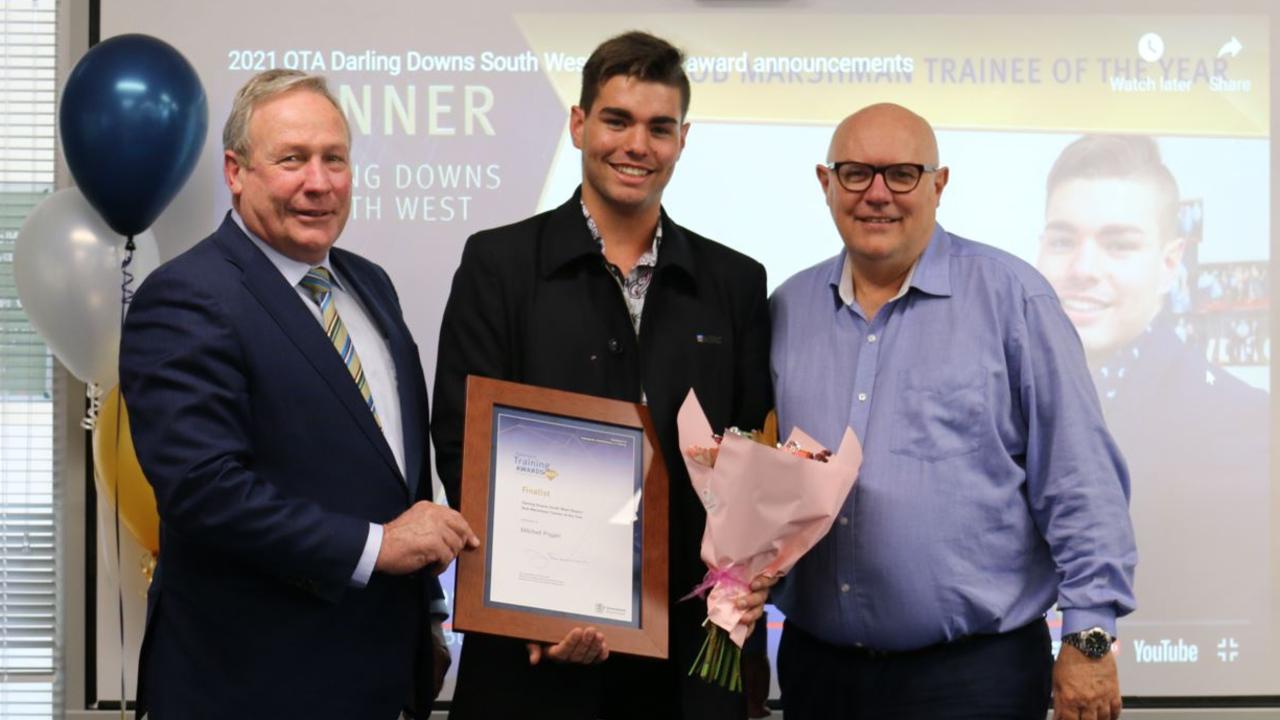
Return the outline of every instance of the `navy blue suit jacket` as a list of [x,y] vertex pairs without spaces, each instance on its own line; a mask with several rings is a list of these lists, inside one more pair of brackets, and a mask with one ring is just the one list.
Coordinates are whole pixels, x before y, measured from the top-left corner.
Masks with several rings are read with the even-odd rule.
[[417,349],[405,324],[393,286],[382,268],[349,252],[333,248],[330,258],[346,287],[357,295],[383,334],[395,363],[404,429],[406,477],[402,477],[390,449],[339,356],[297,292],[229,217],[213,235],[149,275],[133,299],[121,341],[120,376],[139,462],[155,490],[161,521],[160,559],[148,597],[147,624],[139,670],[138,707],[155,718],[393,718],[430,677],[428,600],[440,587],[428,572],[398,577],[375,573],[365,589],[348,584],[366,541],[369,523],[385,523],[430,494],[427,393]]

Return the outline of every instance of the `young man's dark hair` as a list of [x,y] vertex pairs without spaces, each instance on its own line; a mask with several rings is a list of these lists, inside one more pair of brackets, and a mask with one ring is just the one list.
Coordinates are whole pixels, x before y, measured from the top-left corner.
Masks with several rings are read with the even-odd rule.
[[678,88],[681,94],[681,120],[687,113],[690,101],[690,84],[683,67],[684,53],[663,39],[642,31],[630,31],[610,39],[598,46],[583,67],[583,78],[579,106],[588,114],[601,86],[614,76],[625,76]]
[[1046,197],[1051,197],[1057,188],[1070,180],[1121,179],[1150,182],[1157,189],[1161,203],[1161,212],[1158,220],[1162,242],[1171,242],[1178,234],[1179,191],[1176,180],[1161,158],[1159,147],[1151,137],[1138,135],[1085,135],[1065,148],[1054,164],[1047,178]]

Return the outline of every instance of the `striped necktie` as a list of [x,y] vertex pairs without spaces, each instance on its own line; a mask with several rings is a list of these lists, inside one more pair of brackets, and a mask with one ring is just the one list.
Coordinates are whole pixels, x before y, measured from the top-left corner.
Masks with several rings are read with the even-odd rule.
[[333,278],[329,270],[323,267],[313,267],[299,283],[310,294],[320,310],[325,332],[347,367],[360,393],[373,415],[375,421],[381,428],[381,422],[376,410],[373,398],[364,373],[361,362],[343,322],[337,312],[332,291]]

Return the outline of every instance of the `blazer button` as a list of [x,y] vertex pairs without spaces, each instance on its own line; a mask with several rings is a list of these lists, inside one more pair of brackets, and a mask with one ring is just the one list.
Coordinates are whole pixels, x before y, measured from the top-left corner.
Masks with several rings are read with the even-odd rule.
[[621,354],[622,350],[622,346],[620,342],[615,338],[611,338],[607,344],[609,351],[614,354]]

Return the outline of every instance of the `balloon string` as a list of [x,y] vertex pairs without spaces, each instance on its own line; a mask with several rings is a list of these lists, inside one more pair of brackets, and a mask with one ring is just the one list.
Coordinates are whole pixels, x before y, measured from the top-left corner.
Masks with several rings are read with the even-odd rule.
[[[124,603],[124,579],[121,549],[120,472],[120,459],[124,406],[123,394],[117,387],[114,447],[113,460],[116,464],[116,481],[113,486],[117,590],[117,605],[119,626],[120,666],[120,703],[119,707],[121,720],[125,720],[126,698],[126,674],[125,670],[126,642]],[[133,235],[128,235],[125,246],[125,254],[121,263],[121,296],[120,329],[123,332],[127,309],[133,298],[134,292],[133,286],[134,276],[130,269],[136,247]]]
[[[122,279],[121,284],[121,305],[120,326],[122,331],[128,304],[131,303],[134,293],[133,285],[134,275],[129,268],[133,261],[133,254],[136,248],[133,236],[128,236],[125,246],[126,253],[121,262]],[[86,395],[88,399],[85,416],[81,419],[80,426],[87,431],[93,431],[96,426],[101,407],[102,398],[104,394],[103,388],[97,382],[89,382],[86,387]]]
[[126,642],[124,600],[124,579],[121,549],[121,523],[120,500],[121,471],[120,464],[121,441],[124,406],[123,396],[117,391],[115,413],[114,441],[115,449],[112,461],[116,464],[115,471],[116,480],[113,486],[116,573],[117,587],[117,605],[119,626],[120,666],[120,703],[119,707],[121,720],[126,720],[125,710],[126,706]]
[[87,400],[85,416],[81,419],[80,424],[81,428],[91,432],[96,428],[98,417],[100,413],[104,391],[101,385],[95,382],[90,382],[86,384],[86,396]]
[[136,249],[134,239],[131,234],[127,239],[125,247],[126,252],[121,265],[122,278],[121,291],[121,328],[123,329],[124,318],[128,306],[133,299],[134,291],[133,287],[134,275],[130,268],[133,261],[133,254]]

